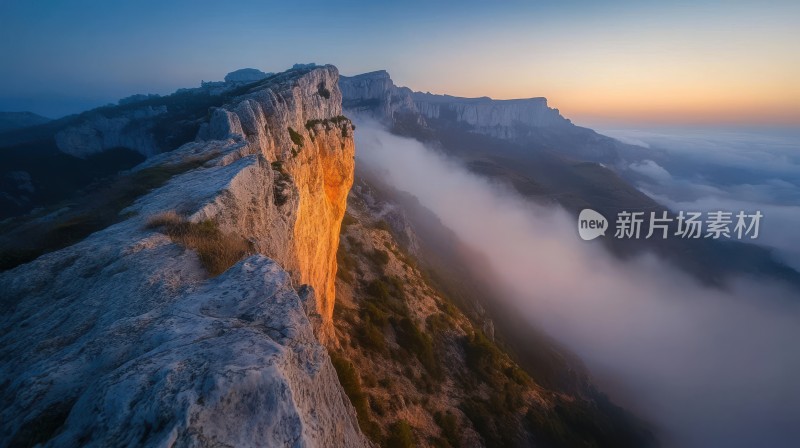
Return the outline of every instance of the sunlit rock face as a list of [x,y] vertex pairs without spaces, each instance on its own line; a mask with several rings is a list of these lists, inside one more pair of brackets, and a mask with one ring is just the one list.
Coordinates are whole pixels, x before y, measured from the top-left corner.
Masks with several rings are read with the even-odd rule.
[[[242,142],[244,154],[259,154],[273,163],[273,170],[278,177],[281,191],[273,194],[274,207],[267,209],[256,207],[250,202],[253,194],[249,191],[258,181],[243,182],[219,203],[209,204],[200,214],[218,221],[225,227],[235,230],[254,242],[258,251],[276,259],[284,268],[290,271],[297,282],[311,285],[317,293],[318,311],[323,321],[321,337],[324,341],[330,334],[335,294],[336,256],[340,224],[344,214],[347,195],[353,181],[355,147],[353,141],[353,128],[349,120],[342,116],[341,93],[338,87],[338,72],[334,66],[311,69],[304,75],[285,82],[273,80],[271,89],[255,89],[224,109],[215,111],[208,126],[200,130],[201,138],[227,138]],[[269,216],[275,209],[282,218],[274,220]]]
[[[350,121],[342,117],[336,67],[326,66],[286,72],[248,86],[229,104],[211,111],[195,142],[150,158],[136,170],[200,161],[199,167],[174,176],[165,185],[142,196],[121,214],[127,218],[73,245],[1,274],[0,357],[0,446],[241,446],[366,446],[355,417],[321,341],[329,335],[334,300],[335,252],[347,194],[352,183],[354,148]],[[246,238],[254,252],[217,277],[209,277],[196,251],[185,248],[150,224],[151,218],[169,210],[192,222],[215,221],[222,232]]]

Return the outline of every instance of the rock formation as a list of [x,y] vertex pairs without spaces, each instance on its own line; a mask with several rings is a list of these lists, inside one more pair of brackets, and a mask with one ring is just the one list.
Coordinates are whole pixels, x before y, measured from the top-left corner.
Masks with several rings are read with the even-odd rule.
[[355,112],[369,115],[377,119],[390,122],[396,119],[399,113],[417,114],[424,119],[436,119],[449,120],[468,127],[475,132],[495,137],[512,139],[529,135],[533,128],[571,126],[571,122],[559,114],[559,110],[548,107],[546,98],[538,98],[507,100],[494,100],[488,97],[474,98],[465,98],[412,91],[408,88],[395,86],[388,73],[382,70],[351,77],[340,77],[340,86],[343,93],[345,108]]
[[225,82],[238,82],[247,83],[259,81],[271,75],[273,73],[266,73],[260,70],[252,68],[242,68],[229,73],[224,77]]
[[488,97],[474,98],[462,98],[445,95],[435,95],[428,93],[413,92],[412,98],[419,113],[428,118],[450,118],[456,121],[470,126],[477,132],[499,138],[513,138],[526,135],[530,132],[530,128],[551,127],[570,125],[570,121],[561,116],[558,110],[548,107],[546,98],[541,97],[537,98],[505,100],[494,100]]
[[[0,274],[3,312],[0,322],[0,357],[11,361],[0,366],[0,446],[227,446],[363,446],[367,445],[321,341],[331,334],[339,227],[353,176],[353,126],[341,114],[341,98],[335,66],[289,71],[248,86],[211,114],[195,141],[149,159],[135,170],[141,172],[172,172],[176,166],[200,166],[172,177],[164,186],[147,193],[122,213],[127,218],[77,243]],[[217,277],[208,277],[201,255],[152,224],[165,211],[196,225],[247,240],[253,253]]]
[[[353,126],[342,116],[341,95],[337,85],[337,72],[333,66],[311,70],[290,82],[282,79],[285,75],[272,81],[270,89],[256,89],[238,99],[236,103],[214,112],[208,124],[202,127],[199,134],[200,138],[229,139],[241,142],[243,154],[261,154],[272,163],[272,171],[278,179],[292,179],[291,185],[282,191],[272,191],[274,208],[252,207],[249,188],[259,188],[259,181],[248,180],[240,183],[244,195],[236,191],[208,205],[198,213],[198,218],[214,218],[225,228],[237,231],[255,243],[257,250],[274,258],[290,271],[297,282],[311,285],[317,292],[319,311],[323,318],[323,338],[328,334],[334,303],[335,256],[338,245],[338,229],[345,210],[347,194],[353,181],[354,159]],[[269,196],[268,192],[261,191],[260,196]]]
[[395,86],[388,72],[381,70],[351,77],[340,76],[340,86],[343,96],[343,106],[347,109],[366,114],[380,120],[392,120],[396,114],[406,112],[417,112],[412,98],[410,89]]
[[[110,117],[100,114],[96,114],[76,125],[68,127],[56,133],[55,140],[58,147],[61,151],[79,158],[84,158],[112,148],[124,147],[133,149],[145,156],[152,156],[159,152],[158,146],[153,136],[152,125],[149,120],[167,112],[166,106],[156,107],[145,106],[120,116]],[[138,123],[145,123],[137,126]]]

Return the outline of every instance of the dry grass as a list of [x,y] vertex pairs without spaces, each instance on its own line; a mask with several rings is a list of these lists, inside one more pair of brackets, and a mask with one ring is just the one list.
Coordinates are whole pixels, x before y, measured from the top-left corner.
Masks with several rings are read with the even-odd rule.
[[147,227],[160,230],[170,237],[173,241],[196,251],[201,262],[211,276],[216,276],[224,272],[240,260],[253,252],[251,243],[238,235],[222,232],[214,221],[206,220],[198,223],[190,222],[172,210],[154,216],[148,220]]

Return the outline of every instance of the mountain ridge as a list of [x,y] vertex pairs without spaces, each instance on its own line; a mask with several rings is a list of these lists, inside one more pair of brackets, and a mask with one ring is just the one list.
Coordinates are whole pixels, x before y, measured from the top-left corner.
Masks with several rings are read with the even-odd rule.
[[[0,445],[87,446],[141,445],[242,446],[261,445],[368,446],[322,342],[331,334],[339,227],[353,174],[353,129],[348,119],[342,119],[336,67],[328,66],[287,71],[247,86],[229,103],[213,110],[198,140],[151,158],[133,170],[140,173],[169,173],[166,182],[139,196],[119,214],[120,220],[65,248],[0,273],[2,290],[2,359],[13,360],[0,367],[0,400],[3,404]],[[45,217],[39,223],[68,230],[81,216]]]
[[[393,133],[422,141],[459,160],[477,174],[507,183],[524,196],[544,204],[559,204],[576,216],[583,208],[592,208],[611,218],[623,210],[668,211],[665,207],[638,189],[629,177],[631,164],[645,160],[657,160],[664,156],[661,150],[630,145],[600,134],[590,129],[575,125],[539,100],[541,108],[547,107],[547,115],[560,117],[553,121],[532,119],[526,122],[515,119],[514,101],[473,99],[422,93],[394,85],[387,71],[379,71],[341,79],[345,110],[356,116],[364,116],[382,123]],[[796,287],[800,286],[800,273],[780,261],[768,248],[736,241],[724,242],[705,240],[625,240],[607,238],[602,241],[614,255],[622,258],[653,251],[706,284],[721,286],[735,273],[774,278]],[[462,104],[485,103],[484,118],[480,121],[477,109],[463,109]],[[431,103],[422,103],[422,108],[417,107],[416,98],[435,98],[438,109],[426,109]]]

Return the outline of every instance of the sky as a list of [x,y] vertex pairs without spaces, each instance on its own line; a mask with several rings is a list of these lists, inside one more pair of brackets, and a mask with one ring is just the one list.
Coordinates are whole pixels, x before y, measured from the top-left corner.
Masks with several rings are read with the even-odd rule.
[[207,80],[221,80],[228,71],[246,67],[279,72],[296,63],[333,63],[346,76],[379,69],[388,69],[396,83],[417,90],[465,96],[490,96],[496,98],[547,97],[551,105],[576,122],[800,125],[800,54],[797,50],[800,3],[795,1],[696,1],[692,2],[620,1],[605,2],[479,1],[327,2],[211,1],[46,1],[0,0],[0,110],[28,110],[55,117],[111,102],[134,93],[166,93]]

